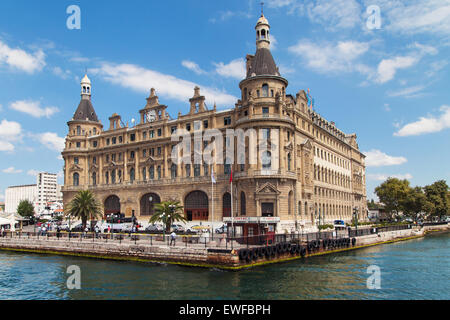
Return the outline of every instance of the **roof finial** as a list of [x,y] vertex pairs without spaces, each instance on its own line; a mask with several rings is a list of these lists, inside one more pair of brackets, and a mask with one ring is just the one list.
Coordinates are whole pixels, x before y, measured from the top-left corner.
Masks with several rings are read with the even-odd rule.
[[261,15],[264,16],[264,10],[263,12],[264,6],[264,2],[261,2]]

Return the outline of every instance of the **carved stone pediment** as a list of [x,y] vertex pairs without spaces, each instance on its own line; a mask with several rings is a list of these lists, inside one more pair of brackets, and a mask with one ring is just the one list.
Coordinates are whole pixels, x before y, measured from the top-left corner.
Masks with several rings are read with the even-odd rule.
[[107,169],[111,168],[112,169],[117,167],[117,163],[116,163],[113,161],[109,162],[111,163],[106,164],[105,168],[109,168]]
[[275,186],[270,183],[265,183],[256,190],[256,194],[273,194],[277,195],[280,194],[280,193]]
[[286,149],[284,150],[293,151],[293,145],[292,141],[289,141],[285,146],[284,148]]
[[302,144],[302,147],[305,149],[310,149],[308,150],[312,149],[312,144],[310,140],[311,139],[305,139]]
[[75,164],[71,166],[69,170],[72,172],[75,171],[83,171],[83,168],[77,164]]

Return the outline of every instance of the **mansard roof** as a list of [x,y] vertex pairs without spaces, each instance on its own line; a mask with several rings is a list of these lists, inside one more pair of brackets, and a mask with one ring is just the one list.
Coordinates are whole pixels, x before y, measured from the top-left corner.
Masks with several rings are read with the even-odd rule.
[[273,57],[269,49],[265,48],[258,48],[256,53],[252,60],[251,65],[249,69],[247,74],[247,78],[263,75],[280,76],[280,74],[277,67]]
[[91,102],[89,99],[82,99],[73,117],[73,120],[84,121],[91,121],[98,122],[98,118]]

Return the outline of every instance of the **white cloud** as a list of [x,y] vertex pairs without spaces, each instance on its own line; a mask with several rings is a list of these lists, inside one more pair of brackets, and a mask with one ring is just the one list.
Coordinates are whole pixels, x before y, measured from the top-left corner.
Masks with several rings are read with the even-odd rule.
[[270,34],[270,49],[273,51],[277,49],[277,46],[278,42],[276,38],[273,34]]
[[340,41],[336,44],[329,42],[317,44],[305,39],[304,39],[299,41],[296,45],[289,47],[290,52],[306,60],[306,63],[308,67],[322,73],[351,72],[356,71],[365,74],[370,72],[370,68],[367,66],[357,62],[357,61],[363,54],[367,52],[370,46],[368,42],[348,41]]
[[430,64],[429,70],[425,73],[428,77],[432,77],[447,66],[448,64],[449,63],[445,60],[441,60],[439,61],[435,61]]
[[14,174],[21,173],[22,171],[23,170],[15,169],[14,167],[10,167],[6,169],[3,169],[2,171],[3,173]]
[[0,112],[3,111],[3,107],[1,103],[0,106]]
[[405,69],[413,66],[419,61],[419,57],[409,56],[400,56],[390,59],[383,59],[379,64],[377,70],[377,74],[375,82],[382,84],[387,82],[391,80],[395,77],[397,70],[401,69]]
[[53,74],[59,77],[64,80],[65,80],[71,77],[71,71],[69,70],[63,70],[62,68],[58,67],[54,67],[52,70]]
[[405,180],[410,180],[414,177],[410,174],[409,173],[405,174],[395,174],[391,175],[387,174],[368,174],[366,175],[367,179],[372,180],[381,181],[385,181],[389,178],[396,178],[402,180],[407,179]]
[[429,0],[425,1],[419,0],[366,0],[366,5],[375,4],[381,7],[383,17],[386,25],[382,27],[392,32],[408,34],[430,33],[448,35],[450,32],[450,1],[446,0]]
[[29,53],[21,49],[15,49],[11,48],[6,44],[0,40],[0,65],[5,64],[12,68],[20,70],[31,74],[38,71],[41,71],[46,64],[45,60],[45,56],[44,52],[40,49],[33,53]]
[[[194,88],[199,85],[195,83],[177,78],[173,76],[165,74],[152,70],[143,68],[139,66],[130,64],[117,64],[103,63],[100,68],[89,70],[94,74],[98,75],[108,82],[140,92],[145,93],[149,92],[150,88],[155,88],[158,94],[170,98],[185,102],[189,100],[193,95]],[[206,87],[202,87],[202,93],[206,96],[207,103],[212,104],[216,101],[218,105],[234,105],[238,98],[214,88]]]
[[40,143],[41,143],[49,149],[52,150],[59,152],[62,152],[65,146],[65,138],[59,137],[56,133],[48,132],[47,133],[39,134],[36,136]]
[[35,177],[40,173],[40,171],[31,169],[32,170],[27,171],[27,175],[29,175]]
[[226,11],[220,11],[218,15],[218,17],[210,18],[209,21],[210,22],[212,23],[223,22],[232,18],[236,17],[240,17],[247,18],[247,19],[252,18],[252,15],[250,13],[242,11],[234,11],[228,10]]
[[390,156],[383,152],[379,150],[373,149],[367,152],[363,152],[366,156],[366,160],[365,162],[367,167],[378,167],[385,166],[400,165],[407,162],[407,159],[403,157],[398,157]]
[[396,91],[390,91],[386,94],[391,97],[398,97],[413,98],[418,97],[422,95],[421,91],[426,87],[424,86],[418,85],[420,86],[415,86],[401,89]]
[[361,22],[362,10],[360,4],[355,0],[317,0],[313,1],[309,1],[301,7],[301,11],[304,11],[310,20],[316,23],[320,23],[325,26],[330,30],[335,30],[345,28],[350,28],[354,27]]
[[183,66],[188,69],[194,72],[199,75],[202,74],[206,74],[206,71],[202,70],[197,63],[188,60],[184,60],[183,62],[182,60],[182,66]]
[[408,124],[403,126],[398,132],[394,133],[394,136],[404,137],[407,136],[414,136],[438,132],[450,128],[450,106],[445,105],[440,108],[441,114],[438,118],[430,115],[427,117],[421,117],[418,121],[414,122]]
[[54,114],[59,111],[59,109],[55,107],[49,107],[41,108],[40,106],[40,102],[38,101],[26,100],[20,100],[22,101],[18,101],[11,103],[10,108],[14,110],[28,114],[36,118],[39,118],[44,117],[49,118]]
[[21,139],[22,131],[21,125],[19,123],[11,121],[4,119],[0,124],[0,151],[4,151],[9,152],[14,151],[15,147],[13,143]]
[[244,79],[246,75],[246,71],[245,62],[243,59],[239,58],[234,60],[227,64],[225,64],[222,62],[218,63],[214,63],[214,64],[216,68],[216,72],[220,75],[224,77],[229,77],[234,78],[240,80]]

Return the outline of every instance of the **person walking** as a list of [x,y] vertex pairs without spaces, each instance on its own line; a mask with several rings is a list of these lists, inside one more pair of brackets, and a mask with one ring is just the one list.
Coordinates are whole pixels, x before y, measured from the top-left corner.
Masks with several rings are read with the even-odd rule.
[[177,236],[175,232],[176,231],[173,231],[170,236],[170,246],[172,246],[172,242],[174,247],[176,243],[176,238]]
[[3,226],[1,228],[1,236],[4,237],[5,230]]
[[57,230],[57,239],[59,240],[61,233],[60,235],[61,231],[59,226],[58,225],[56,232]]
[[95,232],[97,240],[99,237],[100,230],[97,224],[95,227]]

